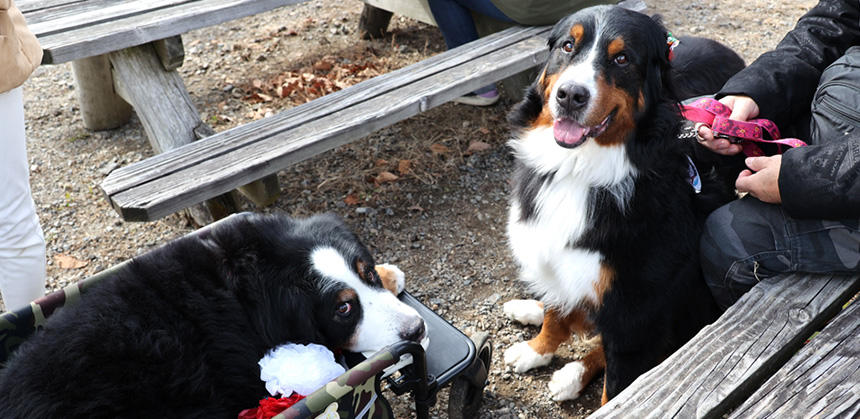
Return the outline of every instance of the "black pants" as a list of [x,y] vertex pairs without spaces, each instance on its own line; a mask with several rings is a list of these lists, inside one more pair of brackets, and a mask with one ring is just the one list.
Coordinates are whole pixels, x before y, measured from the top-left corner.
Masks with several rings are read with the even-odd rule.
[[[793,272],[849,272],[860,273],[860,219],[828,220],[796,219],[786,214],[781,206],[763,203],[750,195],[715,210],[707,220],[701,242],[701,258],[705,279],[720,307],[724,309],[731,305],[760,280],[780,273]],[[813,103],[811,110],[812,117],[807,129],[791,129],[798,134],[807,133],[811,144],[821,144],[835,129],[843,133],[850,129],[851,135],[860,136],[857,121],[818,103]],[[860,84],[829,83],[823,78],[820,82],[816,96],[840,97],[853,96],[855,104],[860,96]],[[855,62],[860,54],[860,48],[854,47],[834,64],[840,63],[851,56]],[[829,89],[843,89],[828,95]],[[860,109],[854,110],[860,116]]]

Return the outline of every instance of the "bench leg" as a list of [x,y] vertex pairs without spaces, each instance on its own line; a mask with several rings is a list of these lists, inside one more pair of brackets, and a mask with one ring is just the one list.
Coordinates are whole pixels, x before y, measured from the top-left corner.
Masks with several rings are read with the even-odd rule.
[[182,42],[181,35],[177,35],[172,37],[154,41],[153,44],[164,69],[168,71],[177,69],[182,66],[185,56],[184,46]]
[[[133,106],[140,119],[155,152],[160,153],[189,143],[197,139],[197,131],[211,129],[202,122],[178,72],[165,70],[153,45],[144,45],[110,53],[109,58],[112,66],[114,83],[118,94]],[[228,193],[214,198],[206,204],[189,211],[192,218],[198,225],[204,225],[237,211],[239,207],[233,196]]]
[[78,100],[85,127],[92,130],[104,130],[118,128],[127,122],[131,115],[132,107],[115,92],[108,55],[100,55],[73,61],[72,66]]
[[362,13],[360,17],[358,28],[361,39],[369,39],[384,36],[392,16],[392,12],[372,6],[368,4],[364,4]]

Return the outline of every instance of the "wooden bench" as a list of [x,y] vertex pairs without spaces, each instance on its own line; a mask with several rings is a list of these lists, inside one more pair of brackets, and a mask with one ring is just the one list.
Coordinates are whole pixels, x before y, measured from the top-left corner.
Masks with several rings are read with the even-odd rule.
[[379,129],[444,103],[479,87],[536,66],[547,58],[546,38],[548,27],[513,27],[393,72],[382,75],[269,117],[236,127],[116,170],[109,174],[100,186],[114,207],[124,219],[136,221],[154,220],[229,191],[236,187],[273,174],[297,162],[364,136]]
[[[37,36],[44,52],[43,64],[56,64],[72,61],[81,113],[87,128],[97,130],[117,128],[130,118],[132,108],[136,111],[155,151],[161,153],[215,133],[202,121],[179,74],[175,71],[183,62],[185,54],[179,34],[304,1],[300,0],[17,0],[16,4],[24,14],[30,28]],[[223,194],[208,202],[207,207],[194,212],[199,223],[205,223],[235,211],[237,207],[230,194]],[[278,192],[277,178],[271,177],[243,189],[244,193],[257,203],[264,205],[274,200]]]
[[725,312],[717,322],[706,327],[689,342],[657,367],[639,377],[633,384],[589,417],[719,418],[772,417],[859,417],[860,407],[860,301],[844,306],[860,289],[860,276],[792,274],[762,281]]

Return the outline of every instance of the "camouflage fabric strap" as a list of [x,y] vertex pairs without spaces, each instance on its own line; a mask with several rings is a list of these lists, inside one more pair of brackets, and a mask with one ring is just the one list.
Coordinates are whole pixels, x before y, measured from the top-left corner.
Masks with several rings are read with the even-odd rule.
[[314,418],[324,418],[328,419],[349,418],[388,419],[392,417],[391,409],[386,400],[379,394],[378,381],[378,375],[386,368],[396,363],[400,359],[391,350],[383,349],[354,367],[278,415],[273,419]]
[[94,284],[109,276],[126,265],[129,262],[124,262],[76,283],[70,284],[61,290],[48,294],[33,301],[29,306],[13,311],[5,312],[0,315],[0,367],[4,364],[14,350],[28,337],[43,326],[48,317],[61,307],[75,304],[80,300],[80,296]]
[[[791,138],[781,139],[779,131],[775,123],[767,119],[754,119],[747,121],[738,121],[729,119],[732,110],[713,98],[702,98],[690,104],[681,106],[682,116],[689,120],[707,125],[718,136],[725,138],[740,140],[744,153],[751,157],[761,156],[765,153],[755,144],[756,142],[777,144],[779,152],[783,151],[782,146],[797,147],[805,146],[807,144],[799,139]],[[764,137],[765,132],[769,135],[770,139]]]

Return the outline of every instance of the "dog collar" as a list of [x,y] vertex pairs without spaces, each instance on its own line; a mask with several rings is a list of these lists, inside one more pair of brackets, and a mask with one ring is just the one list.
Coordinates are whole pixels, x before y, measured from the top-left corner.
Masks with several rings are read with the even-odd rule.
[[674,57],[673,49],[676,47],[680,44],[680,40],[674,37],[671,32],[667,32],[667,45],[669,49],[668,56],[668,61],[672,61]]

